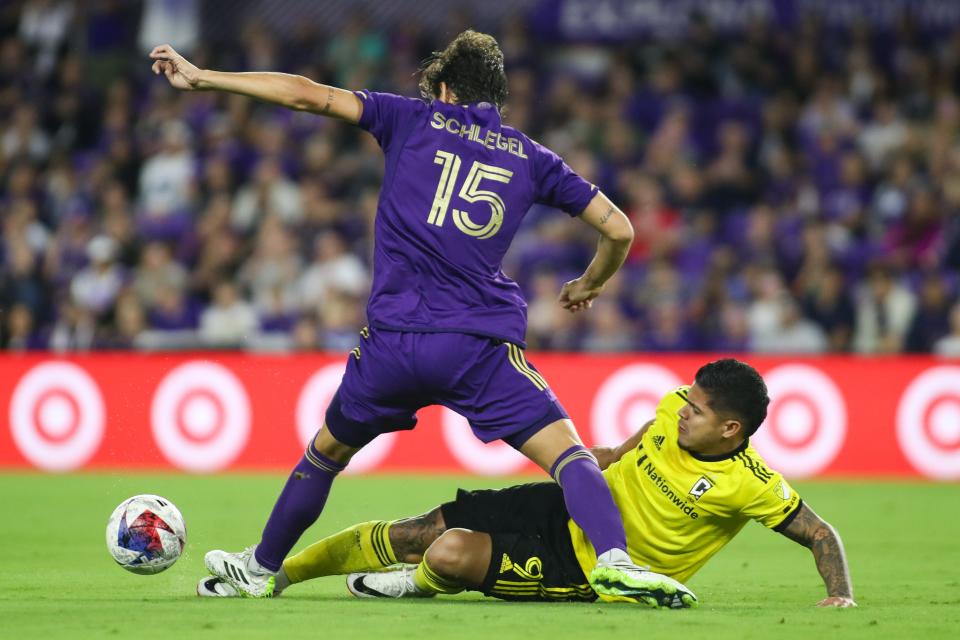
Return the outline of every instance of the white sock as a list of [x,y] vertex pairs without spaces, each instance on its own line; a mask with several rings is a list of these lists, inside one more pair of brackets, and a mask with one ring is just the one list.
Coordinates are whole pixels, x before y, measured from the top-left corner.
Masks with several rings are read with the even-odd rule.
[[597,559],[597,564],[604,565],[621,564],[625,563],[634,564],[632,560],[624,549],[613,548],[600,555]]
[[261,565],[256,559],[255,553],[251,553],[247,561],[247,568],[251,573],[258,574],[262,574],[275,575],[276,573]]
[[274,589],[274,593],[278,594],[286,588],[292,584],[283,567],[281,565],[281,569],[277,572],[276,577]]

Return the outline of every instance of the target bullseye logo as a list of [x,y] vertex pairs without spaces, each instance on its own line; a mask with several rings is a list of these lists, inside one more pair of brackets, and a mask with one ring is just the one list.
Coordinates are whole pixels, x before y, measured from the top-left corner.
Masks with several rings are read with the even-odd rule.
[[33,421],[42,435],[51,442],[66,442],[76,433],[80,425],[81,410],[77,401],[68,393],[61,389],[50,389],[42,394],[34,404]]
[[680,378],[670,370],[659,365],[645,363],[628,365],[616,371],[604,381],[597,392],[591,409],[591,430],[595,443],[602,445],[618,444],[635,434],[648,421],[655,417],[656,407],[664,396],[683,384]]
[[503,441],[496,441],[485,444],[474,436],[466,418],[447,408],[443,408],[441,420],[442,433],[445,444],[455,459],[464,467],[472,472],[483,475],[501,475],[519,471],[528,461],[524,455]]
[[28,371],[17,384],[12,395],[9,416],[13,439],[20,452],[34,465],[47,471],[68,471],[81,467],[95,454],[103,438],[105,423],[104,401],[99,387],[93,378],[82,368],[72,363],[56,361],[39,364]]
[[907,387],[898,406],[896,421],[897,435],[900,448],[913,466],[927,476],[938,479],[953,480],[960,478],[960,366],[938,366],[921,373]]
[[181,431],[184,436],[193,442],[200,443],[212,440],[222,431],[225,417],[225,410],[218,396],[205,389],[198,389],[186,393],[178,403],[176,410],[176,423],[182,427]]
[[[327,408],[341,382],[345,369],[345,362],[328,365],[320,369],[309,378],[300,392],[296,408],[296,423],[298,438],[304,449],[314,437],[324,422]],[[398,435],[397,433],[386,433],[377,437],[353,457],[344,472],[354,474],[364,472],[375,468],[389,456]]]
[[197,472],[212,472],[228,466],[243,450],[248,440],[251,425],[249,396],[240,380],[226,367],[210,361],[191,361],[178,366],[165,376],[155,392],[151,406],[151,422],[154,439],[163,454],[171,463],[185,470]]
[[789,364],[776,367],[764,375],[771,401],[766,421],[751,438],[751,443],[772,467],[787,476],[802,477],[813,475],[829,466],[841,449],[846,436],[847,426],[846,404],[840,390],[831,378],[817,368],[803,364]]

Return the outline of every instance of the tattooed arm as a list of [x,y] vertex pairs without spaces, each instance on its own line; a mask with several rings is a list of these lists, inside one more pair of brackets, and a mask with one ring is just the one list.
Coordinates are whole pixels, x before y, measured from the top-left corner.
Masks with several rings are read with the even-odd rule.
[[806,504],[801,504],[797,513],[786,527],[779,531],[786,537],[810,549],[814,556],[818,570],[825,584],[828,597],[818,603],[818,606],[849,607],[856,606],[854,599],[848,567],[841,539],[834,528],[815,514]]
[[561,306],[573,312],[589,308],[593,300],[601,293],[606,282],[623,264],[633,240],[634,234],[632,225],[626,215],[602,193],[598,191],[579,218],[595,229],[601,235],[595,256],[581,277],[567,283],[563,286],[559,299]]
[[341,119],[354,124],[358,122],[362,113],[362,103],[356,95],[349,91],[316,83],[302,76],[272,72],[230,73],[198,68],[168,45],[160,45],[151,50],[150,57],[154,61],[152,69],[155,74],[164,74],[174,88],[190,91],[197,90],[215,90],[236,93],[286,107]]

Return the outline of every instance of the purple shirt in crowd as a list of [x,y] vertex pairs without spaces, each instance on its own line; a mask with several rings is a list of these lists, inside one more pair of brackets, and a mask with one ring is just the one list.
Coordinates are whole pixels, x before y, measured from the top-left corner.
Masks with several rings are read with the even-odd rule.
[[518,285],[501,271],[501,262],[525,214],[534,202],[556,207],[574,216],[583,212],[598,189],[573,172],[560,157],[513,128],[503,125],[497,107],[485,102],[463,105],[421,101],[387,93],[357,92],[364,106],[359,125],[375,137],[385,153],[385,173],[376,216],[372,290],[367,311],[370,324],[383,329],[418,332],[460,332],[492,337],[523,345],[526,329],[526,305]]

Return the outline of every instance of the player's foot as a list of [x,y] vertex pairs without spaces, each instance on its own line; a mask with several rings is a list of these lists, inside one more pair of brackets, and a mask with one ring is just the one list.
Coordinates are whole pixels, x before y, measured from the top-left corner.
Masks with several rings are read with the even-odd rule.
[[415,570],[408,567],[381,572],[352,573],[347,577],[346,584],[350,593],[359,598],[394,598],[417,597],[433,597],[434,593],[421,590],[416,585],[414,580]]
[[220,550],[209,551],[205,556],[205,565],[210,574],[221,579],[235,589],[241,597],[267,598],[274,596],[275,580],[275,574],[261,566],[252,555],[256,547],[252,546],[239,553],[230,553]]
[[667,576],[650,571],[631,563],[621,562],[598,563],[591,573],[589,580],[592,588],[600,595],[608,599],[641,603],[654,608],[690,608],[698,606],[698,600],[694,593],[681,583]]
[[[199,597],[239,598],[241,594],[222,578],[207,575],[198,582],[196,592]],[[283,594],[276,584],[272,598],[277,598]]]
[[218,577],[208,575],[201,579],[197,585],[196,592],[199,597],[210,597],[233,598],[240,597],[240,593],[224,580]]

